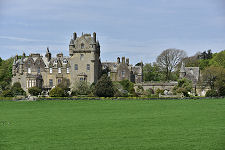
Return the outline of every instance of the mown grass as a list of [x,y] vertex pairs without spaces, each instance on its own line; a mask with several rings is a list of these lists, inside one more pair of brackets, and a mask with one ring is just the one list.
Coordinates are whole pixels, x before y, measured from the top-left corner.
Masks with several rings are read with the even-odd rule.
[[46,150],[44,149],[59,150],[85,149],[90,150],[131,150],[138,149],[145,150],[149,149],[160,150],[214,150],[225,150],[225,99],[208,99],[206,100],[162,100],[144,101],[140,100],[120,101],[105,100],[93,101],[36,101],[32,102],[22,101],[0,101],[0,150]]

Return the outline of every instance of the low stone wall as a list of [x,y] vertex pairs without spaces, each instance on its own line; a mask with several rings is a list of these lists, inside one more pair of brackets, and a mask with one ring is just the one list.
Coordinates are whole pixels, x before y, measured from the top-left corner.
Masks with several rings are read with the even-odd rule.
[[177,82],[145,82],[147,83],[143,83],[135,84],[134,86],[135,90],[139,87],[137,86],[142,86],[144,90],[150,89],[150,88],[154,90],[154,91],[158,89],[164,90],[171,91],[174,87],[175,86],[179,83]]
[[[138,90],[138,86],[142,86],[144,90],[151,89],[153,89],[155,91],[158,89],[163,90],[172,91],[174,87],[179,83],[177,82],[146,82],[144,83],[135,84],[134,86],[136,92],[137,88]],[[198,85],[193,85],[192,93],[189,94],[194,95],[195,95],[196,92],[197,96],[205,96],[206,92],[211,89],[209,88],[211,87],[204,87],[204,88]]]

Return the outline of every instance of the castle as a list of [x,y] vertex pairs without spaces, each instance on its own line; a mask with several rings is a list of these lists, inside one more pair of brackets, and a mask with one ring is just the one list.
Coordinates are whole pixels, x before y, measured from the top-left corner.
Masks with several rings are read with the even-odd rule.
[[125,63],[125,57],[122,57],[122,62],[120,62],[120,58],[118,57],[116,62],[101,62],[100,55],[100,45],[98,40],[96,40],[96,33],[91,34],[83,34],[79,38],[76,33],[73,33],[73,37],[70,41],[69,48],[69,57],[65,56],[61,53],[57,54],[54,58],[47,47],[47,50],[45,56],[38,54],[31,54],[27,57],[24,52],[21,58],[16,56],[13,63],[12,72],[13,75],[12,80],[12,84],[16,82],[20,82],[22,87],[26,92],[30,88],[36,86],[48,91],[59,84],[65,78],[69,80],[71,84],[71,86],[75,84],[80,81],[85,81],[91,83],[96,83],[101,75],[102,69],[109,68],[109,75],[113,81],[119,81],[127,79],[135,83],[140,83],[143,79],[142,66],[133,66],[129,63],[129,59],[127,58]]

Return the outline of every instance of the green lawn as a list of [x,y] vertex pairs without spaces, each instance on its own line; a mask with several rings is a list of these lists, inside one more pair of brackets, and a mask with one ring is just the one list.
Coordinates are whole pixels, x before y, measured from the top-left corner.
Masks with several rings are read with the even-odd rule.
[[110,149],[121,150],[132,150],[136,149],[147,150],[147,149],[160,150],[225,150],[225,99],[209,99],[207,100],[155,100],[149,101],[145,100],[115,101],[105,101],[101,100],[97,101],[36,101],[32,102],[22,101],[0,101],[0,150],[43,150],[47,149],[56,150],[70,150],[74,149],[97,150],[106,150]]

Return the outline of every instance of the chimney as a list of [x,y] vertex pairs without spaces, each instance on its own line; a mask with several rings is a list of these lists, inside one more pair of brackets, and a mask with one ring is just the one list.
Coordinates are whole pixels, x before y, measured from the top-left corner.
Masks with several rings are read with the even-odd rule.
[[73,40],[76,40],[77,36],[76,32],[74,32],[73,35]]
[[117,57],[117,62],[119,65],[120,61],[120,57]]
[[26,55],[23,51],[23,60],[26,56]]
[[47,47],[46,55],[45,56],[49,62],[51,59],[51,53],[49,52],[49,48]]
[[18,59],[18,55],[16,54],[15,59],[17,62]]
[[125,57],[122,57],[122,63],[125,64]]
[[96,44],[96,33],[94,31],[93,36],[94,41]]
[[129,58],[126,58],[126,64],[129,65]]

